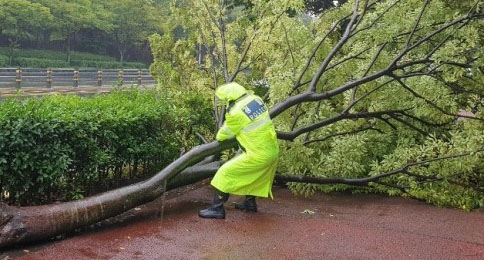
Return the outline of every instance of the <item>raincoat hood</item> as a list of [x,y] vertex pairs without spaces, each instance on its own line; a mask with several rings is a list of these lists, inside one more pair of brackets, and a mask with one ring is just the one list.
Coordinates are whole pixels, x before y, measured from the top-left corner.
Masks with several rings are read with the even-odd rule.
[[236,100],[243,95],[248,93],[248,91],[242,86],[234,82],[230,82],[232,83],[225,84],[217,88],[215,94],[217,98],[225,102]]

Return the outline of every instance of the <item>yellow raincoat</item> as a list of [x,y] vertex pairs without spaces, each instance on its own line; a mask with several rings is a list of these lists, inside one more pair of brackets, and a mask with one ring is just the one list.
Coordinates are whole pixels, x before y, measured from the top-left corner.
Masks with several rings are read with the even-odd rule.
[[249,195],[261,197],[273,197],[271,190],[278,160],[279,148],[274,125],[269,116],[268,110],[259,96],[249,94],[245,88],[236,83],[230,83],[221,86],[217,89],[215,94],[217,98],[228,104],[225,116],[225,122],[218,132],[216,137],[217,141],[223,141],[231,138],[235,136],[241,147],[244,151],[225,163],[217,172],[211,183],[215,188],[223,192],[238,195]]

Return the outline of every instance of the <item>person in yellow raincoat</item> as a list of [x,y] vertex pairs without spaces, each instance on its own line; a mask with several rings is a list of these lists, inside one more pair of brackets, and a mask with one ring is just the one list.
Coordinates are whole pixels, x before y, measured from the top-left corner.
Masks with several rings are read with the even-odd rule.
[[255,212],[257,208],[255,197],[273,197],[271,191],[279,155],[279,148],[274,125],[270,118],[267,108],[260,97],[251,94],[243,87],[236,83],[229,83],[219,87],[215,93],[217,100],[226,106],[225,122],[216,135],[216,141],[223,141],[235,137],[243,152],[233,158],[221,166],[210,183],[217,190],[212,206],[199,212],[199,216],[203,218],[225,218],[225,211],[223,205],[228,199],[229,194],[246,195],[244,203],[234,205],[238,209]]

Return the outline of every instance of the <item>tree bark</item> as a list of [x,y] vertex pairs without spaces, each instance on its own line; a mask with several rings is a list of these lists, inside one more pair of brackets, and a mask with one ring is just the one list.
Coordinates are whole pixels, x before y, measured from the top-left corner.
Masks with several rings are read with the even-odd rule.
[[71,63],[71,36],[70,34],[67,38],[67,57],[66,61],[69,66]]
[[[186,169],[190,166],[213,154],[236,146],[235,138],[222,143],[213,142],[196,147],[173,162],[164,169],[148,180],[76,201],[48,205],[25,207],[12,207],[0,203],[0,248],[22,243],[45,239],[77,229],[117,215],[139,205],[152,201],[162,194],[164,181],[170,180],[167,188],[171,189],[196,182],[215,172],[218,167],[217,162],[205,165],[199,165]],[[169,180],[179,172],[182,172],[180,177]]]
[[122,64],[124,61],[124,57],[125,49],[119,48],[120,58],[119,62]]
[[20,40],[19,37],[8,38],[9,43],[8,50],[9,65],[12,67],[15,56],[15,52],[18,50],[16,50],[19,46],[19,44],[18,44]]

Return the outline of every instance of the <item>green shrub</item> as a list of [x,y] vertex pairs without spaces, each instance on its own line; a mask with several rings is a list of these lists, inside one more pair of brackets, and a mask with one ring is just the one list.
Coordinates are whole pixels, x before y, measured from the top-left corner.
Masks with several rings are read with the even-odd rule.
[[146,65],[146,64],[138,62],[124,62],[123,64],[123,68],[130,69],[145,69],[149,67],[147,66]]
[[[56,60],[33,58],[18,57],[14,59],[13,66],[34,68],[65,68],[69,67],[88,68],[116,69],[123,68],[128,68],[141,69],[147,67],[143,63],[127,62],[123,64],[118,62],[106,61],[77,60],[72,60],[70,66],[66,61],[60,60]],[[8,64],[8,57],[6,57],[5,64]],[[2,58],[0,55],[0,64],[2,64]]]
[[74,96],[54,96],[21,100],[9,98],[0,104],[0,182],[2,194],[8,192],[9,196],[5,201],[11,204],[24,205],[43,203],[59,200],[77,199],[110,188],[110,184],[147,177],[178,157],[181,149],[189,149],[200,142],[195,135],[195,131],[207,134],[214,132],[210,111],[210,101],[194,94],[184,95],[170,96],[164,93],[131,89],[127,91],[118,91],[105,95],[99,95],[91,98]]
[[117,58],[110,56],[97,54],[80,52],[71,52],[71,60],[82,60],[99,61],[116,62],[117,60]]
[[14,66],[22,67],[45,68],[58,68],[69,67],[66,61],[45,59],[33,58],[18,57],[14,59]]
[[8,62],[9,61],[8,56],[0,55],[0,67],[5,67],[9,65]]
[[119,63],[121,62],[111,61],[105,61],[85,60],[72,60],[71,62],[71,66],[82,68],[98,68],[109,69],[130,68],[138,68],[140,69],[148,67],[145,64],[141,63],[130,62],[126,62],[123,64]]
[[[55,60],[59,60],[66,61],[67,59],[66,52],[60,51],[41,50],[29,49],[19,49],[17,55],[18,57],[31,58],[44,59]],[[77,52],[73,51],[75,52],[71,52],[71,60],[87,60],[108,61],[117,61],[116,58],[109,56],[89,53]],[[0,47],[0,55],[8,56],[8,49],[10,48],[4,47]]]
[[[18,57],[31,58],[43,59],[56,60],[66,60],[66,56],[64,52],[60,52],[44,50],[35,50],[25,49],[21,49],[17,51],[17,55]],[[3,55],[8,56],[9,51],[9,47],[0,47],[0,54]]]
[[[40,68],[57,67],[69,67],[92,68],[117,69],[120,68],[132,68],[136,69],[149,67],[146,64],[137,62],[125,62],[122,64],[114,57],[103,55],[89,53],[75,52],[71,52],[71,65],[66,62],[67,58],[65,52],[42,50],[21,49],[17,51],[16,57],[14,59],[12,66]],[[8,53],[9,49],[5,47],[0,47],[0,66],[9,66],[8,61]]]

